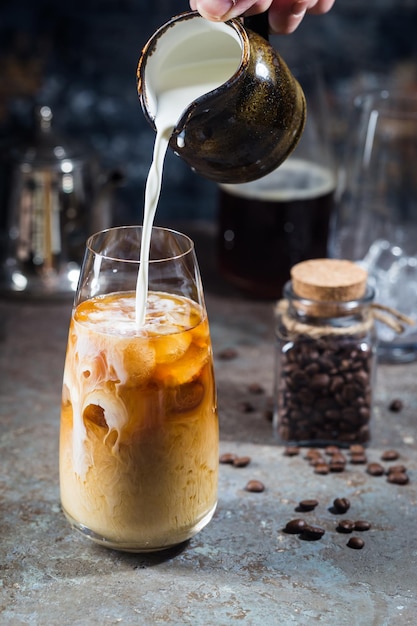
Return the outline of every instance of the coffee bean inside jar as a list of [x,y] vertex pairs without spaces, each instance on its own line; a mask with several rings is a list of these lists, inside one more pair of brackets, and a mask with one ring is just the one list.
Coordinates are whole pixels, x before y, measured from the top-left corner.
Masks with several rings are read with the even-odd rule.
[[284,299],[279,302],[277,308],[277,345],[275,398],[276,402],[274,425],[282,441],[302,445],[328,445],[333,443],[348,446],[354,443],[366,443],[370,437],[369,425],[372,409],[372,385],[374,374],[376,346],[376,338],[371,308],[374,292],[367,284],[367,273],[353,262],[339,260],[320,259],[303,262],[293,267],[291,273],[292,281],[284,288]]

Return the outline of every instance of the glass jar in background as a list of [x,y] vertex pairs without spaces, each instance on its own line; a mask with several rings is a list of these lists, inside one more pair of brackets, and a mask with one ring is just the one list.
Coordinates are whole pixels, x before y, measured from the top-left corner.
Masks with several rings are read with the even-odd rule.
[[274,426],[281,441],[298,445],[331,445],[348,446],[355,443],[365,444],[370,438],[370,422],[372,410],[372,390],[375,370],[376,336],[371,306],[374,298],[374,291],[367,283],[367,272],[352,262],[341,260],[320,259],[302,262],[291,269],[292,280],[284,287],[284,299],[277,304],[275,398]]
[[[341,179],[343,179],[330,237],[329,256],[347,259],[360,263],[368,272],[370,282],[375,289],[378,302],[390,308],[398,308],[417,323],[417,97],[412,88],[398,90],[379,89],[365,92],[355,97],[350,115],[349,129]],[[378,358],[390,362],[405,362],[417,359],[417,333],[415,324],[399,334],[388,326],[378,323],[377,328],[379,343]]]
[[329,119],[324,87],[320,71],[315,65],[301,70],[291,69],[305,92],[307,104],[307,119],[304,132],[296,149],[280,167],[265,177],[249,183],[219,186],[217,252],[219,269],[224,278],[250,296],[265,299],[275,299],[280,297],[284,285],[289,278],[291,266],[303,260],[327,256],[329,224],[333,209],[336,180],[336,169],[329,138],[328,125]]

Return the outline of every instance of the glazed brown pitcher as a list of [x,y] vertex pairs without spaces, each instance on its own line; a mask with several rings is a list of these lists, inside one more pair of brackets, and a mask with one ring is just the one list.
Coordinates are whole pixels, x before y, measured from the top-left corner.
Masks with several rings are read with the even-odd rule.
[[137,70],[138,91],[145,116],[154,129],[159,95],[163,86],[163,80],[169,80],[170,74],[177,75],[180,68],[190,62],[201,65],[202,80],[207,62],[214,58],[221,62],[223,55],[236,57],[236,70],[226,81],[191,102],[180,115],[169,141],[170,148],[201,175],[220,183],[238,183],[251,181],[266,175],[280,165],[297,145],[304,128],[306,113],[305,99],[301,88],[282,59],[265,38],[245,26],[241,20],[233,19],[227,22],[211,22],[203,18],[196,12],[187,12],[174,17],[157,30],[144,47]]

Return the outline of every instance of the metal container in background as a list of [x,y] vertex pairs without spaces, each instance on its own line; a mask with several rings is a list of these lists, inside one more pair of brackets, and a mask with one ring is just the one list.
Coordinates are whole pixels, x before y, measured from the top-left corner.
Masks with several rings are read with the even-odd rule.
[[107,176],[101,171],[97,162],[85,148],[58,136],[52,129],[52,110],[47,106],[41,106],[36,113],[36,126],[33,138],[28,144],[12,151],[9,158],[11,172],[8,197],[3,201],[6,213],[0,284],[2,293],[26,295],[30,297],[60,297],[74,294],[76,288],[86,240],[89,235],[111,225],[111,193],[118,176]]

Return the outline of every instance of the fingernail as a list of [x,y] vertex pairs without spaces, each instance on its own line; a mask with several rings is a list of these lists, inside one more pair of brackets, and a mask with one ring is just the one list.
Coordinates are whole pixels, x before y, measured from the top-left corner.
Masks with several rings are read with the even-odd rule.
[[[228,10],[223,13],[222,18],[222,19],[226,17],[232,17],[231,13],[235,7],[237,3],[237,0],[230,0]],[[239,12],[236,12],[236,16],[238,13]],[[234,12],[233,15],[234,17]]]
[[237,0],[220,0],[216,2],[212,2],[207,8],[205,5],[209,3],[203,2],[197,3],[197,9],[203,17],[210,19],[218,20],[222,20],[230,16],[237,3]]
[[293,16],[298,17],[302,17],[305,13],[308,7],[308,2],[305,1],[307,0],[298,0],[292,5],[291,10],[291,12]]

